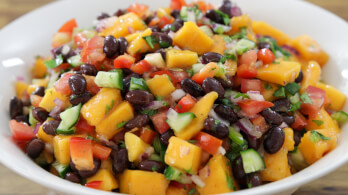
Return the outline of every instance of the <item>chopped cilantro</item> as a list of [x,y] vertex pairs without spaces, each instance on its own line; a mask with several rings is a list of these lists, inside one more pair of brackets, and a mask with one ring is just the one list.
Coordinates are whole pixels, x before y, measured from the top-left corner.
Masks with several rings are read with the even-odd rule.
[[158,101],[162,101],[163,99],[163,97],[161,96],[155,96],[156,100]]
[[87,139],[96,141],[100,141],[99,140],[89,135],[85,138]]
[[225,53],[225,58],[227,59],[231,59],[233,61],[237,61],[237,57],[236,54],[232,53],[233,54],[227,53]]
[[226,173],[226,180],[228,184],[228,186],[230,189],[234,189],[235,188],[234,185],[232,177],[226,172],[225,175]]
[[247,32],[246,27],[241,27],[240,30],[241,31],[237,33],[232,36],[231,35],[231,39],[240,39],[247,38]]
[[199,142],[196,140],[188,140],[188,142],[193,144]]
[[193,188],[189,190],[188,195],[194,195],[196,193],[196,189],[194,188]]
[[325,121],[319,120],[312,120],[317,126],[321,126],[324,122]]
[[348,121],[348,115],[347,113],[343,111],[339,111],[339,112],[334,113],[330,116],[340,124],[342,125],[344,123]]
[[301,95],[300,98],[303,102],[303,103],[312,104],[313,104],[312,101],[308,95],[308,94],[305,93]]
[[290,83],[285,86],[286,91],[292,95],[294,95],[299,91],[300,87],[300,85],[296,83]]
[[278,90],[273,93],[273,96],[276,97],[286,97],[285,90],[285,88],[284,87],[280,87]]
[[219,10],[215,10],[216,12],[217,13],[221,16],[225,25],[229,25],[230,23],[230,19],[228,15],[224,13]]
[[265,83],[264,87],[266,90],[270,90],[274,88],[268,83]]
[[154,44],[157,44],[158,42],[158,40],[156,36],[151,35],[149,36],[142,37],[146,42],[152,49],[154,48]]
[[281,53],[284,55],[282,56],[291,57],[291,54],[283,49],[283,48],[279,46],[275,39],[274,39],[270,37],[261,37],[257,40],[260,42],[266,42],[270,44],[271,46],[271,50],[275,55],[276,51],[282,52]]
[[125,141],[118,141],[121,143],[120,146],[122,148],[126,148]]
[[327,137],[317,131],[313,130],[309,132],[311,133],[310,137],[310,140],[314,143],[315,143],[321,140],[326,141],[324,140],[329,140],[332,138],[328,137]]
[[236,99],[240,97],[242,97],[242,100],[246,99],[250,99],[249,95],[247,94],[242,93],[238,92],[236,96],[233,98]]
[[106,104],[108,105],[106,105],[105,114],[108,114],[113,107],[114,105],[114,101],[113,99],[110,105]]
[[289,111],[294,111],[300,109],[302,103],[303,102],[299,101],[293,104],[292,103]]
[[118,123],[116,127],[118,128],[116,129],[119,129],[124,126],[127,122],[125,121]]
[[186,69],[186,72],[190,75],[188,76],[192,77],[194,73],[192,69]]
[[157,114],[158,110],[144,110],[140,111],[140,113],[148,115],[150,117],[156,114]]
[[63,63],[63,58],[61,54],[57,56],[56,59],[48,60],[44,61],[44,65],[48,68],[50,68],[50,69],[58,67],[59,65]]
[[155,165],[152,166],[152,171],[157,171],[157,166]]

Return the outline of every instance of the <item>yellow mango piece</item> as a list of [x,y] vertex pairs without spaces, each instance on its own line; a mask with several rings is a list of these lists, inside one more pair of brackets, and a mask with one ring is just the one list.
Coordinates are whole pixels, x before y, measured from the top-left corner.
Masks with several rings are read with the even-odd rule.
[[169,186],[166,191],[166,195],[186,195],[188,194],[188,190],[187,190],[183,188],[179,188],[171,186]]
[[44,64],[44,59],[40,57],[38,59],[37,57],[34,65],[32,69],[33,77],[36,78],[43,78],[47,73],[47,68]]
[[66,96],[58,92],[53,88],[52,88],[45,90],[45,94],[41,101],[39,105],[39,107],[41,107],[45,109],[49,112],[53,110],[52,109],[57,105],[54,103],[54,99],[58,98],[59,99],[63,102],[65,103],[64,106],[65,109],[71,105],[69,102],[69,96]]
[[202,152],[201,148],[186,141],[182,139],[172,136],[169,140],[169,144],[165,154],[165,163],[176,168],[183,170],[188,173],[192,174],[196,174],[198,170],[200,163],[201,156]]
[[291,40],[291,38],[286,34],[279,30],[267,23],[263,21],[253,21],[252,24],[253,32],[254,30],[255,34],[259,34],[263,36],[270,36],[276,40],[279,45],[283,45],[289,43]]
[[183,26],[180,30],[175,33],[173,40],[174,44],[184,49],[190,50],[199,53],[197,54],[202,54],[209,51],[213,44],[213,40],[208,36],[193,22],[189,21],[190,22],[185,22]]
[[97,94],[90,99],[87,103],[82,106],[81,110],[81,114],[86,121],[87,121],[89,125],[95,126],[100,123],[105,116],[107,114],[122,101],[122,98],[119,90],[118,89],[110,88],[102,88]]
[[292,40],[290,45],[296,49],[300,53],[301,57],[305,59],[306,60],[312,60],[316,61],[322,66],[326,64],[329,58],[329,55],[322,49],[318,43],[309,36],[307,35],[301,35]]
[[319,136],[319,140],[313,139],[313,133],[312,131],[308,131],[308,132],[304,134],[298,147],[305,159],[308,164],[312,164],[321,158],[326,154],[332,150],[337,146],[337,133],[334,131],[326,129],[320,129],[318,130],[314,130],[325,136],[330,138],[330,140],[322,140]]
[[318,82],[316,86],[317,87],[325,91],[327,95],[331,102],[330,103],[327,107],[328,108],[332,110],[338,111],[342,110],[343,107],[346,100],[346,98],[345,94],[340,91],[336,88],[334,86]]
[[117,38],[120,37],[124,37],[130,34],[131,34],[128,29],[130,28],[135,31],[143,30],[146,29],[146,25],[144,23],[135,13],[131,12],[128,13],[119,17],[113,25],[113,26],[107,28],[102,31],[99,35],[101,36],[105,36],[112,35]]
[[215,92],[210,92],[200,99],[189,111],[190,112],[194,113],[196,116],[196,118],[192,120],[190,124],[183,130],[179,132],[175,132],[175,135],[180,138],[185,140],[189,140],[190,139],[203,129],[204,125],[204,121],[207,117],[214,103],[218,96],[219,95]]
[[249,16],[245,14],[240,16],[234,17],[233,16],[230,22],[231,27],[232,25],[232,29],[227,33],[230,35],[240,32],[241,28],[246,28],[247,36],[247,38],[255,42],[256,42],[256,38],[252,28],[252,22]]
[[226,42],[224,40],[224,36],[222,35],[214,35],[212,36],[213,42],[213,44],[209,51],[209,52],[213,52],[218,53],[222,55],[226,55],[224,53],[226,49],[226,45],[225,47]]
[[42,125],[41,125],[38,131],[36,136],[44,141],[44,142],[52,144],[53,142],[53,140],[54,136],[47,134],[43,131]]
[[169,49],[166,53],[166,63],[168,68],[189,68],[198,61],[198,56],[196,52],[194,52],[187,50]]
[[239,188],[238,184],[234,178],[232,172],[231,173],[230,163],[228,159],[224,156],[219,154],[212,157],[207,164],[209,168],[209,176],[203,180],[205,184],[204,188],[197,187],[198,192],[202,195],[226,193],[235,191]]
[[33,85],[42,86],[46,88],[47,88],[47,87],[49,80],[45,78],[41,79],[33,79],[32,82]]
[[150,36],[152,32],[150,28],[147,29],[141,33],[133,40],[129,43],[127,50],[128,53],[133,56],[138,53],[143,53],[155,50],[156,48],[151,48],[146,42],[143,38],[143,37],[148,36]]
[[[263,81],[262,80],[262,85],[263,87],[261,91],[261,95],[263,95],[266,101],[272,101],[276,99],[277,98],[273,96],[273,95],[276,90],[278,90],[279,86],[276,84],[271,83]],[[271,86],[267,88],[264,86]]]
[[72,136],[57,135],[53,137],[54,155],[56,159],[60,164],[67,165],[70,163],[70,146],[69,141]]
[[[341,131],[335,120],[333,120],[329,114],[328,114],[324,108],[321,108],[321,109],[315,118],[312,119],[307,121],[308,123],[305,129],[308,130],[325,129],[330,130],[334,132],[338,133]],[[321,121],[323,122],[320,126],[315,122],[313,121]]]
[[171,79],[167,76],[169,75],[157,75],[151,79],[147,80],[146,82],[152,94],[159,97],[166,97],[172,93],[176,89],[170,80]]
[[125,134],[125,142],[126,148],[128,152],[128,158],[130,162],[133,162],[139,159],[140,155],[144,154],[147,149],[151,146],[144,142],[141,138],[134,134],[129,132],[128,132],[126,133]]
[[37,88],[40,86],[32,84],[28,86],[27,93],[29,95],[31,95],[36,89]]
[[102,160],[101,164],[100,169],[105,169],[110,171],[111,173],[113,171],[112,166],[113,163],[111,159],[109,158],[105,160]]
[[285,61],[280,61],[279,64],[271,64],[267,66],[260,67],[257,71],[257,75],[256,77],[262,80],[267,81],[273,83],[279,84],[284,86],[289,83],[294,82],[294,81],[297,77],[298,76],[301,69],[301,65],[297,62]]
[[135,32],[137,33],[130,34],[125,37],[125,38],[127,41],[129,43],[138,37],[142,32]]
[[120,191],[121,193],[145,195],[162,195],[166,194],[166,190],[169,184],[169,181],[163,176],[165,175],[155,172],[144,171],[138,170],[125,170],[121,175],[119,181],[120,179]]
[[237,62],[230,59],[229,60],[228,58],[224,64],[225,70],[225,74],[230,76],[234,76],[236,74],[237,68]]
[[260,173],[263,182],[264,181],[277,181],[287,177],[291,175],[290,168],[288,163],[288,159],[287,155],[288,153],[288,149],[283,146],[277,153],[273,154],[268,154],[266,151],[264,155],[264,160],[266,168],[262,171]]
[[89,178],[87,178],[87,183],[95,181],[102,181],[102,182],[99,189],[106,191],[110,191],[119,187],[116,179],[113,175],[113,174],[110,170],[104,169],[100,169],[95,175]]
[[24,97],[27,93],[27,88],[28,90],[29,85],[23,82],[19,81],[18,80],[15,84],[16,96],[20,99]]
[[106,118],[96,125],[96,130],[97,134],[105,137],[109,139],[110,139],[117,133],[123,129],[117,127],[118,125],[128,121],[134,117],[134,114],[132,106],[126,101],[124,101],[115,108],[110,114],[106,116]]
[[294,135],[293,129],[291,128],[284,128],[283,130],[285,134],[285,139],[283,145],[283,147],[287,149],[289,151],[293,151],[295,146]]
[[308,86],[313,85],[311,86],[316,86],[320,78],[321,73],[321,69],[318,63],[314,61],[310,61],[304,68],[303,66],[303,79],[301,83],[300,93],[304,93]]

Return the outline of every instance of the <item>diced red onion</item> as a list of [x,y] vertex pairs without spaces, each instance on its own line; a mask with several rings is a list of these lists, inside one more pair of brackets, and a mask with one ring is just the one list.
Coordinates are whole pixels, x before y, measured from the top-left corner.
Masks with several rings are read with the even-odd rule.
[[49,114],[49,116],[53,117],[54,118],[63,110],[64,102],[63,103],[60,99],[56,98],[53,100],[56,105]]
[[264,95],[261,95],[259,91],[248,91],[247,93],[251,100],[263,101],[265,100],[263,96]]
[[205,185],[206,184],[202,181],[200,177],[196,175],[192,175],[191,178],[193,182],[194,183],[201,188],[203,188]]
[[203,17],[202,20],[203,24],[210,25],[211,23],[210,24],[211,20],[209,18],[205,17]]
[[174,109],[170,108],[169,109],[167,112],[167,118],[176,118],[178,114]]
[[204,168],[200,169],[198,174],[200,178],[204,180],[205,179],[208,177],[209,177],[210,173],[210,169],[209,166],[205,166]]
[[283,49],[288,51],[298,56],[300,55],[299,51],[293,47],[288,45],[283,45],[282,47]]
[[238,121],[238,124],[241,130],[253,138],[259,139],[262,135],[262,134],[259,130],[258,132],[252,123],[251,123],[249,119],[245,118],[243,118]]
[[24,81],[24,77],[22,76],[17,76],[16,79],[18,81]]
[[282,122],[279,127],[279,128],[283,129],[288,127],[288,125],[284,122]]
[[166,101],[153,101],[149,103],[145,108],[145,109],[152,110],[156,110],[163,107],[167,105],[169,103]]
[[186,92],[184,90],[180,89],[176,89],[175,91],[171,93],[171,96],[174,101],[178,101],[179,100],[186,95]]
[[263,61],[261,60],[259,60],[254,64],[255,68],[258,68],[263,66]]
[[172,38],[173,40],[175,33],[172,31],[171,30],[168,34],[168,36]]
[[218,152],[223,155],[227,154],[226,153],[226,150],[221,146],[218,148]]
[[241,16],[242,14],[242,12],[240,8],[241,7],[235,6],[231,8],[231,15],[235,17],[236,16]]
[[209,113],[209,116],[213,118],[214,118],[214,119],[219,121],[227,126],[229,126],[229,122],[225,120],[220,117],[215,113],[214,109],[211,109]]
[[39,129],[42,124],[43,123],[37,123],[33,132],[35,135],[38,133]]

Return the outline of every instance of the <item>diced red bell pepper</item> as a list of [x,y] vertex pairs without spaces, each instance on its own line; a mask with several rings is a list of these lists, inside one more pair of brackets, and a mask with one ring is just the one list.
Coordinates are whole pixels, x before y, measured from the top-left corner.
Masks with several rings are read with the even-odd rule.
[[267,132],[269,128],[269,126],[266,121],[261,115],[257,114],[258,115],[254,118],[251,118],[250,120],[253,124],[257,130],[258,131],[262,133],[263,134]]
[[161,17],[158,23],[158,25],[161,29],[162,28],[168,24],[170,24],[174,22],[175,20],[172,16],[168,15],[165,15]]
[[209,77],[214,77],[219,68],[217,64],[218,63],[209,63],[203,67],[200,71],[193,75],[192,80],[193,80],[199,84],[202,84],[205,79]]
[[95,128],[95,127],[88,124],[86,120],[81,116],[78,121],[75,127],[76,127],[77,131],[76,130],[76,134],[79,134],[86,133],[90,135],[94,135],[95,131],[94,132]]
[[104,160],[108,159],[109,156],[112,150],[111,148],[103,146],[103,145],[98,144],[94,144],[93,147],[93,155],[94,157],[99,159]]
[[300,112],[296,111],[294,113],[295,120],[293,124],[290,126],[295,130],[301,130],[308,124],[306,119]]
[[207,133],[200,131],[193,139],[198,141],[199,144],[203,150],[213,155],[217,154],[218,152],[219,147],[222,145],[222,140],[219,139]]
[[141,60],[141,61],[137,63],[132,65],[130,69],[134,72],[140,74],[142,74],[151,70],[152,66],[145,60]]
[[245,113],[249,116],[253,116],[265,109],[273,106],[274,104],[270,102],[266,101],[248,100],[242,100],[244,101],[237,102],[237,103]]
[[93,182],[86,183],[85,186],[90,188],[99,189],[100,189],[102,182],[103,181],[91,181]]
[[306,90],[305,91],[308,95],[312,102],[313,103],[302,103],[301,106],[301,112],[304,114],[309,116],[309,118],[315,118],[323,106],[324,105],[326,92],[323,90],[319,88],[311,86],[308,86]]
[[173,10],[181,10],[182,5],[183,6],[186,6],[187,5],[185,1],[186,0],[171,0],[170,4],[170,8]]
[[239,64],[245,64],[249,66],[254,64],[257,60],[257,51],[255,50],[249,50],[249,51],[243,54],[242,55],[239,60]]
[[30,96],[30,100],[31,104],[35,107],[39,107],[40,102],[42,101],[43,97],[36,95],[31,94]]
[[148,6],[143,4],[134,3],[130,5],[127,9],[128,12],[132,12],[136,14],[141,18],[145,15],[148,10]]
[[241,90],[244,94],[245,93],[249,91],[261,91],[262,89],[262,84],[261,80],[255,79],[242,79],[241,82]]
[[187,112],[194,106],[197,101],[197,100],[190,95],[191,94],[188,94],[182,98],[175,107],[175,111],[179,113],[182,113]]
[[167,117],[167,110],[166,110],[159,112],[151,117],[151,119],[156,130],[161,134],[162,134],[168,130],[169,130],[170,127],[169,126],[166,121]]
[[268,64],[272,63],[275,59],[275,57],[273,53],[270,49],[266,48],[262,49],[260,49],[257,54],[257,58],[263,62],[263,64]]
[[73,37],[75,45],[79,48],[83,48],[88,39],[83,33],[83,32],[79,33],[78,33]]
[[104,40],[105,38],[104,37],[96,36],[92,38],[85,43],[83,48],[80,54],[81,56],[81,60],[82,62],[91,64],[95,66],[98,70],[102,62],[106,57],[106,56],[103,51]]
[[154,77],[156,75],[161,75],[165,74],[168,75],[174,85],[175,84],[177,83],[177,80],[173,74],[168,70],[161,70],[163,71],[152,72],[150,75],[150,77]]
[[78,170],[91,170],[94,168],[93,157],[92,140],[87,139],[80,137],[72,137],[69,142],[70,148],[70,153],[71,159],[74,164]]
[[131,65],[135,63],[135,58],[132,56],[125,54],[123,55],[121,55],[117,57],[114,61],[114,68],[128,68],[128,70],[131,66]]
[[237,72],[237,76],[241,78],[250,79],[251,79],[257,76],[257,69],[254,67],[256,66],[243,64],[239,66],[238,65]]
[[189,76],[187,72],[183,70],[182,71],[180,70],[170,70],[170,71],[173,75],[174,76],[176,81],[179,82],[181,82],[183,79],[188,78],[189,78]]
[[66,23],[62,25],[58,31],[59,32],[63,32],[72,33],[74,28],[78,27],[77,26],[76,20],[74,19],[72,19],[66,22]]
[[157,134],[156,133],[156,132],[150,129],[146,128],[142,128],[141,132],[140,133],[140,138],[145,142],[151,145],[152,145],[154,139]]
[[61,76],[61,77],[54,85],[55,90],[60,93],[64,95],[71,95],[72,93],[72,92],[69,86],[69,78],[75,74],[71,73],[66,73]]
[[14,119],[10,121],[9,124],[12,134],[12,138],[17,141],[28,141],[35,137],[35,134],[33,133],[33,129],[27,124],[23,122],[18,122]]

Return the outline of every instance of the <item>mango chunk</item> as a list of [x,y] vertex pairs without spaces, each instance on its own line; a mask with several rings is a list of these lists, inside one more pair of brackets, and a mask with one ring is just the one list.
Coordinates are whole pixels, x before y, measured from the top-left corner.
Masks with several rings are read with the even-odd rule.
[[198,61],[198,56],[196,52],[194,52],[187,50],[186,50],[171,49],[166,52],[166,63],[168,68],[189,68]]
[[69,141],[71,137],[72,136],[57,135],[53,137],[54,155],[56,159],[60,164],[67,165],[70,163],[70,146]]
[[277,153],[273,154],[268,154],[266,151],[264,155],[264,160],[266,168],[262,171],[260,172],[262,180],[263,181],[277,181],[287,177],[291,175],[290,168],[288,163],[288,159],[287,154],[288,154],[288,150],[283,144],[283,146]]
[[147,29],[141,33],[133,40],[129,43],[127,50],[128,53],[133,56],[138,53],[143,53],[151,51],[152,51],[156,48],[153,49],[149,46],[143,38],[143,37],[148,36],[150,36],[152,32],[150,28]]
[[339,111],[342,109],[346,100],[346,97],[344,93],[343,93],[333,86],[319,82],[318,82],[316,86],[317,87],[324,90],[326,93],[326,94],[330,100],[330,104],[326,107],[332,110]]
[[199,53],[197,54],[202,54],[206,52],[210,49],[213,44],[213,40],[208,36],[193,22],[189,21],[190,22],[185,22],[182,28],[177,32],[176,33],[173,39],[174,44],[184,49],[187,49]]
[[205,184],[206,185],[202,188],[198,187],[197,189],[200,194],[202,195],[226,193],[235,191],[239,188],[238,184],[234,178],[231,171],[230,164],[229,160],[224,156],[219,154],[212,157],[207,164],[209,171],[209,176],[203,180]]
[[134,134],[129,132],[128,131],[125,135],[125,142],[126,148],[128,152],[128,158],[130,162],[133,162],[139,159],[140,155],[144,154],[147,149],[151,146],[144,142],[141,138]]
[[127,41],[129,43],[138,37],[142,32],[135,32],[137,33],[130,34],[125,37],[125,38]]
[[214,35],[212,36],[213,42],[213,44],[210,50],[208,51],[218,53],[222,55],[224,55],[225,49],[226,51],[226,45],[225,47],[226,42],[224,40],[224,36],[222,35]]
[[21,99],[22,98],[26,95],[28,94],[26,93],[29,86],[28,84],[20,81],[18,81],[15,83],[16,95],[17,97]]
[[[263,81],[262,82],[262,86],[263,86],[261,91],[261,95],[263,95],[266,101],[272,101],[276,99],[277,98],[273,96],[273,95],[276,90],[278,90],[279,86],[279,85]],[[267,86],[269,87],[264,87]]]
[[172,93],[176,89],[170,80],[171,79],[167,76],[169,75],[156,75],[155,77],[146,81],[147,84],[152,94],[159,97],[166,97]]
[[[324,108],[321,108],[321,109],[315,118],[312,119],[307,121],[308,123],[305,129],[308,130],[325,129],[330,130],[334,132],[338,133],[341,131],[335,120],[333,120],[329,114],[328,114]],[[318,124],[314,121],[322,121],[322,125],[321,123],[319,127]]]
[[256,39],[255,34],[252,28],[252,22],[250,18],[247,14],[245,14],[240,16],[234,17],[233,16],[230,22],[231,27],[232,25],[232,29],[227,33],[230,35],[237,33],[241,31],[241,28],[246,28],[247,36],[248,39],[253,41],[256,42]]
[[134,114],[132,106],[126,101],[125,101],[121,103],[109,114],[109,115],[98,124],[96,126],[96,131],[98,135],[103,136],[109,139],[111,138],[117,133],[123,129],[119,127],[119,125],[128,121],[134,117]]
[[183,188],[178,188],[173,186],[169,186],[166,191],[166,195],[186,195],[188,194],[188,190]]
[[210,92],[200,99],[189,111],[190,112],[194,113],[196,116],[196,118],[192,120],[192,122],[183,130],[179,132],[175,132],[175,135],[180,138],[185,140],[189,140],[190,139],[203,129],[204,125],[204,121],[207,117],[214,103],[218,96],[219,95],[215,92]]
[[102,160],[101,164],[100,169],[105,169],[111,171],[109,172],[113,172],[112,166],[113,162],[111,159],[112,158],[109,158],[105,160]]
[[53,142],[53,140],[54,136],[46,134],[43,130],[42,125],[41,125],[36,136],[44,141],[44,142],[52,144]]
[[283,145],[288,151],[293,151],[295,146],[294,135],[293,129],[291,128],[284,128],[283,130],[285,134],[285,139]]
[[102,181],[102,182],[99,189],[106,191],[110,191],[118,188],[118,183],[115,177],[114,177],[112,172],[106,169],[100,169],[95,175],[89,178],[87,178],[87,183],[95,181]]
[[57,105],[54,103],[54,99],[58,98],[59,99],[63,102],[65,106],[63,107],[65,108],[69,107],[71,105],[69,102],[69,97],[62,94],[58,92],[53,88],[52,88],[45,90],[45,94],[41,101],[39,105],[39,107],[41,107],[45,109],[49,112],[53,110],[52,109]]
[[37,58],[34,65],[32,69],[33,77],[36,78],[43,78],[47,73],[47,68],[44,64],[44,59],[40,57],[38,58]]
[[308,64],[303,67],[303,79],[301,83],[300,93],[304,93],[308,86],[313,85],[311,86],[316,86],[320,78],[321,72],[321,68],[318,63],[314,61],[309,61]]
[[131,29],[135,31],[142,30],[146,29],[146,25],[144,23],[135,13],[131,12],[128,13],[122,16],[120,16],[112,26],[105,29],[100,33],[100,36],[104,36],[105,37],[109,35],[112,35],[117,38],[119,37],[123,37],[128,35],[132,33],[128,30]]
[[265,22],[261,21],[253,21],[252,24],[253,31],[257,34],[259,34],[263,36],[270,36],[276,40],[279,45],[283,45],[289,43],[291,40],[291,38],[287,35],[281,31],[275,28],[269,24]]
[[165,163],[176,168],[183,170],[188,173],[192,174],[196,174],[200,164],[200,161],[202,152],[201,148],[186,141],[182,139],[172,136],[169,140],[169,144],[165,154]]
[[297,77],[298,76],[301,69],[301,65],[300,64],[296,62],[286,61],[280,61],[279,64],[271,64],[267,66],[260,67],[257,71],[257,75],[256,77],[262,80],[267,81],[273,83],[279,84],[284,86],[289,83],[294,82],[294,81]]
[[81,114],[88,123],[90,125],[95,126],[101,122],[105,115],[109,112],[122,101],[122,98],[119,90],[118,89],[108,88],[102,88],[97,94],[90,99],[87,103],[82,106],[81,110]]
[[164,175],[156,172],[152,172],[136,170],[125,170],[120,177],[120,192],[123,193],[131,194],[152,195],[162,195],[166,194],[166,190],[169,184],[169,182],[164,176]]

